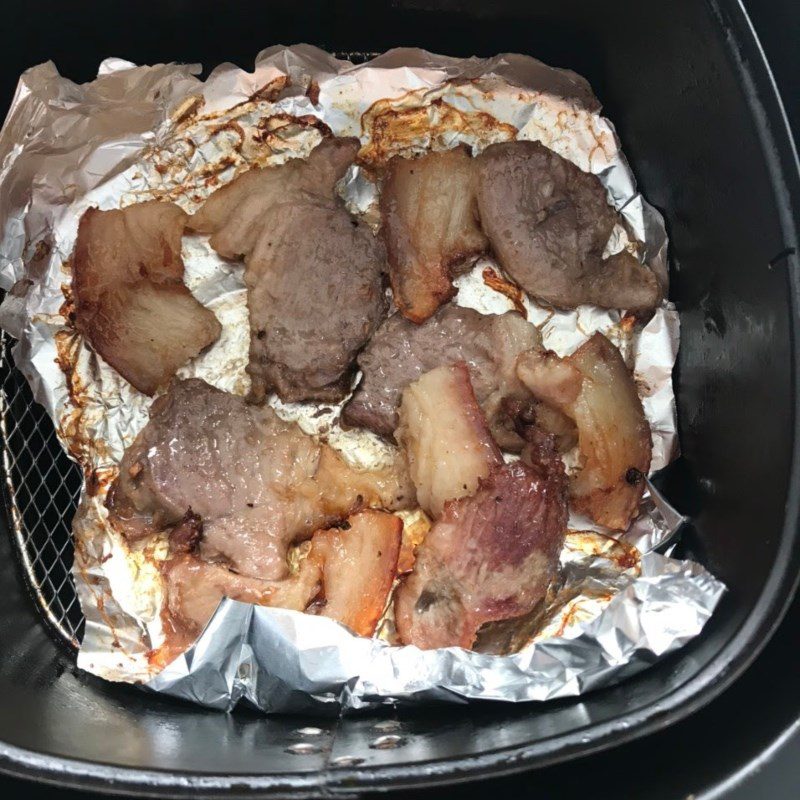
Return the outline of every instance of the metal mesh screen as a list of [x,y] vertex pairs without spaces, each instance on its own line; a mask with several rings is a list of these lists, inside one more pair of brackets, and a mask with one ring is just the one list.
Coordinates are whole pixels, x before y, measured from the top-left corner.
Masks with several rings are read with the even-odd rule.
[[76,508],[82,481],[80,468],[68,458],[57,439],[53,423],[41,406],[34,402],[31,390],[23,376],[13,363],[11,348],[13,341],[4,331],[0,340],[0,427],[9,523],[27,579],[44,615],[61,637],[77,648],[83,621],[71,573],[73,554],[71,523]]
[[[3,331],[0,335],[0,429],[9,526],[28,582],[44,616],[63,639],[74,647],[78,647],[84,622],[71,573],[73,558],[71,524],[77,505],[82,483],[81,469],[68,458],[56,437],[54,425],[41,406],[34,402],[32,393],[24,377],[14,365],[11,350],[14,340]],[[335,56],[361,64],[377,54],[361,52],[339,52]]]

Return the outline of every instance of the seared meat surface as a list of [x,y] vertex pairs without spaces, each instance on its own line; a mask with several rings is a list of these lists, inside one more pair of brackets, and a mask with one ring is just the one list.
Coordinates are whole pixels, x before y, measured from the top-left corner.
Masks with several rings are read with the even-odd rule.
[[620,308],[641,311],[654,308],[660,300],[660,289],[654,273],[625,251],[603,259],[602,254],[619,216],[608,202],[605,190],[597,177],[587,173],[538,142],[515,141],[491,145],[476,158],[478,208],[482,227],[501,266],[510,277],[535,299],[560,308],[571,308],[587,303],[607,308]]
[[216,389],[199,380],[178,381],[152,405],[150,421],[125,453],[108,501],[112,522],[130,541],[176,525],[191,511],[203,524],[198,550],[203,560],[223,563],[241,575],[276,580],[288,575],[286,556],[289,545],[365,506],[375,506],[390,509],[413,506],[414,494],[404,463],[371,472],[352,469],[334,451],[303,433],[295,424],[282,421],[271,408],[249,405],[241,398]]
[[537,451],[537,457],[495,467],[487,478],[481,480],[475,494],[445,503],[442,517],[435,522],[418,551],[414,570],[403,579],[395,594],[394,605],[396,627],[402,642],[426,649],[454,646],[471,648],[482,624],[522,617],[530,613],[543,599],[556,571],[567,524],[566,483],[562,463],[552,448],[543,455]]
[[573,505],[600,524],[616,530],[626,530],[636,513],[644,490],[651,457],[651,434],[633,378],[616,347],[603,334],[597,333],[567,358],[561,359],[552,352],[534,350],[521,356],[517,368],[519,377],[537,398],[573,419],[577,427],[582,467],[571,481],[570,490]]
[[407,456],[410,474],[415,485],[418,503],[425,512],[435,518],[440,516],[446,501],[473,494],[480,479],[486,478],[492,469],[503,463],[502,455],[492,437],[471,385],[468,368],[463,361],[454,365],[435,368],[410,384],[404,391],[400,408],[400,424],[396,435]]
[[420,323],[429,318],[438,308],[456,293],[451,281],[451,271],[466,260],[487,250],[487,241],[478,223],[474,187],[474,163],[467,148],[461,146],[449,151],[427,153],[413,160],[395,156],[389,164],[382,187],[380,201],[383,237],[386,243],[394,300],[401,313],[412,321]]
[[248,369],[252,381],[251,400],[260,401],[273,389],[285,401],[319,400],[340,401],[350,390],[355,354],[362,349],[385,316],[386,306],[382,282],[384,259],[380,243],[366,227],[352,219],[343,207],[298,202],[271,207],[264,215],[264,232],[247,258],[246,279],[251,330],[250,363]]
[[359,146],[358,139],[332,139],[323,141],[305,160],[295,159],[280,166],[250,170],[212,194],[189,223],[194,230],[211,234],[210,243],[223,257],[244,257],[251,337],[249,372],[252,381],[251,400],[261,403],[274,390],[285,401],[337,401],[349,392],[354,358],[383,319],[387,310],[381,277],[386,264],[382,244],[367,227],[353,219],[334,195],[334,188],[355,157]]
[[165,618],[170,650],[180,652],[199,635],[224,596],[242,602],[309,612],[329,617],[346,625],[360,635],[371,636],[384,609],[395,575],[403,522],[390,513],[367,509],[348,518],[345,527],[319,531],[312,537],[310,550],[294,574],[281,580],[273,581],[239,575],[221,564],[209,563],[191,552],[175,551],[162,568],[166,590]]
[[380,327],[357,360],[364,375],[353,396],[343,410],[343,420],[348,425],[366,427],[385,437],[392,437],[398,424],[398,410],[403,390],[410,383],[433,368],[463,362],[467,364],[475,395],[488,419],[493,433],[504,434],[503,439],[498,435],[499,445],[510,448],[520,440],[502,426],[502,400],[510,396],[528,394],[515,375],[517,355],[540,344],[539,331],[514,311],[499,315],[483,315],[471,309],[448,305],[420,326],[396,313]]
[[174,204],[151,201],[116,210],[102,211],[93,208],[86,211],[80,221],[73,259],[73,286],[76,326],[100,356],[136,388],[149,395],[168,382],[180,366],[217,340],[222,329],[214,314],[195,299],[183,282],[184,266],[181,256],[181,239],[188,216]]

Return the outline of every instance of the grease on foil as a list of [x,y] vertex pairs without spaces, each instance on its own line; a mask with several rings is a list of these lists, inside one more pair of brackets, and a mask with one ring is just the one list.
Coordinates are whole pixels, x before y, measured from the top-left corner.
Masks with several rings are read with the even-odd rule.
[[[700,565],[658,555],[684,522],[649,482],[639,515],[627,533],[617,539],[573,514],[561,561],[561,575],[529,625],[501,631],[508,656],[452,649],[428,651],[388,645],[389,615],[376,639],[361,639],[329,619],[224,600],[195,646],[164,669],[151,657],[161,641],[159,561],[166,556],[164,540],[133,549],[109,526],[103,500],[123,452],[146,422],[151,400],[133,389],[91,351],[69,325],[70,258],[80,216],[87,207],[113,208],[151,198],[173,200],[191,213],[209,193],[252,165],[267,165],[306,155],[326,134],[360,136],[360,163],[346,174],[338,189],[349,209],[377,227],[378,168],[391,156],[467,144],[476,152],[493,142],[516,138],[537,139],[598,177],[628,226],[617,225],[605,253],[628,248],[666,282],[666,236],[661,216],[639,195],[613,129],[583,78],[510,53],[490,59],[451,59],[416,50],[394,50],[358,67],[309,46],[264,50],[251,73],[223,64],[201,83],[196,66],[139,67],[118,59],[105,60],[95,81],[77,87],[47,63],[24,73],[0,138],[0,285],[9,292],[0,311],[0,324],[18,339],[14,358],[55,423],[60,441],[84,469],[85,485],[74,524],[76,585],[87,622],[78,666],[112,680],[145,682],[150,689],[227,710],[244,697],[265,711],[332,713],[386,703],[481,699],[520,701],[569,696],[618,681],[699,634],[725,588]],[[679,339],[678,313],[666,302],[643,327],[630,316],[585,306],[565,314],[540,307],[515,290],[492,260],[484,257],[456,281],[458,303],[491,314],[517,308],[540,328],[545,345],[563,356],[597,330],[607,333],[632,369],[653,432],[653,473],[678,455],[672,375]],[[223,322],[223,335],[211,349],[178,371],[238,394],[247,393],[248,324],[241,266],[219,259],[203,236],[183,238],[187,285]],[[336,425],[340,407],[273,402],[278,414],[327,441],[356,466],[377,466],[395,458],[395,449],[369,432],[343,431]],[[409,515],[405,555],[426,529],[426,520]]]

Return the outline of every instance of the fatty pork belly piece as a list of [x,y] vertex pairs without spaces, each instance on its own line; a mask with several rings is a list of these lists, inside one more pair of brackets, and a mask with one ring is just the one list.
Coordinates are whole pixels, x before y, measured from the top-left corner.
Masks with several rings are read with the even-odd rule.
[[512,279],[535,299],[559,308],[571,308],[587,303],[606,308],[618,308],[640,311],[652,310],[660,301],[661,291],[655,274],[625,250],[603,260],[602,254],[619,216],[608,202],[606,191],[596,176],[587,173],[538,142],[516,141],[490,145],[476,158],[478,206],[482,227],[501,266]]
[[448,151],[428,153],[418,158],[409,159],[396,156],[390,162],[383,182],[380,200],[383,236],[386,243],[394,301],[401,313],[410,320],[421,324],[456,293],[451,278],[452,271],[470,258],[485,252],[488,243],[478,223],[474,187],[474,164],[467,148],[461,146]]
[[423,511],[437,519],[441,515],[446,501],[473,494],[480,480],[487,478],[491,471],[503,463],[502,454],[493,439],[472,388],[467,365],[461,362],[451,366],[436,368],[410,384],[404,391],[399,413],[400,423],[396,435],[407,456],[409,471],[416,488],[417,500]]
[[312,539],[307,569],[319,568],[319,591],[308,611],[340,622],[361,636],[371,635],[384,611],[396,575],[401,543],[403,524],[399,518],[383,511],[366,510],[349,517],[345,526],[317,532]]
[[302,432],[296,424],[284,422],[270,408],[248,405],[244,399],[216,389],[199,380],[178,381],[152,405],[150,420],[124,455],[108,501],[111,521],[131,542],[178,525],[190,513],[199,518],[203,531],[198,550],[202,559],[223,563],[241,575],[274,580],[288,576],[286,557],[289,544],[309,537],[315,530],[331,524],[362,507],[401,508],[414,503],[414,491],[403,462],[376,471],[354,470],[336,453]]
[[319,531],[313,535],[310,549],[294,574],[281,580],[271,581],[239,575],[223,565],[205,561],[190,550],[177,547],[162,569],[166,590],[165,627],[177,641],[170,643],[186,646],[200,634],[223,597],[254,604],[303,611],[328,617],[344,624],[361,636],[372,635],[383,612],[395,577],[402,530],[401,519],[382,511],[366,510],[349,517],[344,527]]
[[500,437],[503,398],[529,395],[516,376],[515,367],[518,354],[540,345],[539,330],[514,311],[499,315],[484,315],[471,309],[448,305],[419,326],[396,313],[382,324],[358,358],[363,377],[353,396],[343,409],[343,420],[347,425],[365,427],[387,438],[391,438],[398,424],[398,409],[405,386],[436,367],[462,362],[467,363],[474,393],[502,447],[512,448],[521,441],[513,436]]
[[576,509],[589,515],[596,522],[614,530],[626,530],[637,512],[651,460],[651,434],[633,378],[616,347],[598,332],[571,355],[562,359],[550,351],[532,351],[520,357],[517,369],[519,377],[539,400],[557,409],[576,422],[582,466],[570,485],[571,498]]
[[181,240],[188,216],[175,204],[152,201],[108,211],[88,209],[81,218],[73,259],[73,286],[76,326],[100,356],[137,389],[149,395],[168,382],[178,368],[217,340],[222,329],[214,314],[195,299],[183,282],[184,266],[181,256]]
[[249,373],[252,381],[251,400],[261,402],[269,392],[276,391],[283,401],[339,401],[350,391],[355,354],[361,350],[387,314],[382,278],[385,260],[380,242],[364,225],[354,220],[342,206],[299,202],[271,207],[263,216],[264,231],[247,257],[245,274],[251,331]]
[[251,334],[249,372],[252,382],[250,400],[260,403],[273,390],[285,401],[341,401],[350,388],[354,358],[387,314],[382,278],[386,258],[381,243],[366,226],[353,219],[334,195],[335,184],[345,173],[359,149],[358,139],[326,139],[305,159],[294,159],[279,166],[249,170],[211,195],[189,223],[195,231],[211,234],[210,244],[223,257],[244,259]]
[[396,628],[402,642],[426,649],[455,646],[471,649],[482,625],[527,616],[542,601],[558,569],[558,560],[567,525],[566,482],[562,464],[551,443],[535,452],[537,457],[495,467],[487,478],[480,480],[476,493],[446,503],[441,517],[435,523],[418,549],[414,570],[404,578],[395,593],[394,606]]
[[355,158],[360,146],[357,138],[331,138],[323,140],[306,158],[290,159],[281,165],[250,169],[211,194],[202,206],[188,221],[188,227],[198,233],[210,234],[210,245],[221,257],[233,259],[246,257],[253,249],[265,224],[264,214],[273,206],[283,204],[295,199],[328,202],[333,202],[335,185],[344,175]]

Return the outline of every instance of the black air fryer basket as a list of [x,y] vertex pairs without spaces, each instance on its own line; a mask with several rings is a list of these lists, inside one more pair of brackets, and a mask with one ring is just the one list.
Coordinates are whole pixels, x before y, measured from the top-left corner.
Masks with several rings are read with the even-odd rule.
[[51,57],[67,76],[86,81],[103,58],[113,54],[142,63],[201,61],[208,67],[229,59],[246,67],[265,45],[306,41],[354,60],[403,44],[459,56],[522,52],[586,76],[614,122],[645,197],[664,211],[671,239],[671,296],[681,313],[682,339],[676,383],[683,457],[662,476],[661,489],[691,520],[677,554],[699,560],[730,588],[701,638],[623,685],[573,700],[516,706],[488,704],[338,719],[266,718],[244,710],[225,716],[78,673],[74,654],[82,622],[71,579],[70,524],[80,486],[79,469],[62,454],[50,423],[10,360],[10,341],[3,338],[0,407],[7,529],[0,538],[0,770],[85,787],[103,787],[128,794],[316,795],[433,784],[515,771],[608,747],[670,724],[708,702],[750,663],[776,626],[794,591],[799,570],[797,386],[798,221],[800,173],[779,98],[750,23],[738,2],[717,1],[560,3],[399,0],[390,4],[330,2],[216,4],[174,0],[156,5],[100,4],[89,14],[60,3],[38,2],[30,39],[9,40],[18,70]]

